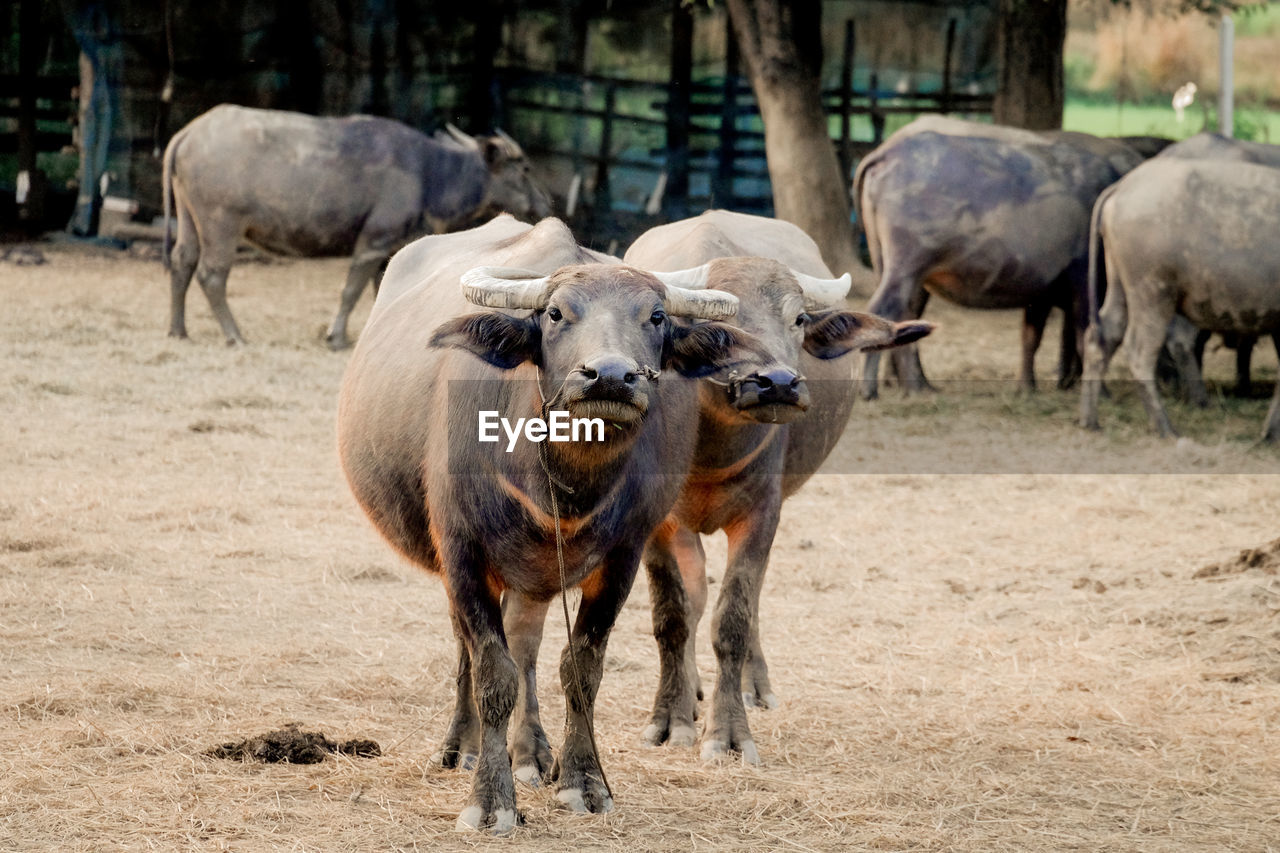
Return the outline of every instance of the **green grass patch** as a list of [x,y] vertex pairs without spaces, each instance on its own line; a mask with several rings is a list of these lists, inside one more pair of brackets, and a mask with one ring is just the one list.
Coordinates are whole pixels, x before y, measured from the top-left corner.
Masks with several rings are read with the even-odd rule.
[[[1171,106],[1105,103],[1094,100],[1073,98],[1067,101],[1064,110],[1064,128],[1104,136],[1135,135],[1151,135],[1182,139],[1198,133],[1205,128],[1205,113],[1196,105],[1186,112],[1183,123],[1178,122]],[[1280,142],[1280,112],[1236,106],[1235,115],[1235,130],[1238,137],[1267,142]],[[1217,131],[1216,113],[1210,110],[1208,129]]]

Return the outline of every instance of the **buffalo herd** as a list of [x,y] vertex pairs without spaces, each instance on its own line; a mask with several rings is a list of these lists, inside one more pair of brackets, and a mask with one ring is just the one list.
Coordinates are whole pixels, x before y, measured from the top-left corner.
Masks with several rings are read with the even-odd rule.
[[[346,368],[337,415],[339,460],[355,499],[390,546],[444,583],[459,653],[454,711],[435,762],[474,774],[456,826],[505,833],[520,823],[515,784],[555,784],[555,797],[573,811],[607,812],[613,797],[593,741],[594,708],[610,632],[642,563],[648,576],[660,672],[646,742],[692,747],[702,686],[694,661],[694,636],[709,601],[704,534],[725,531],[729,552],[710,631],[718,669],[701,738],[704,759],[731,754],[759,763],[746,708],[776,706],[760,635],[759,600],[782,505],[819,468],[844,430],[858,390],[874,396],[882,350],[904,389],[928,386],[914,342],[934,331],[921,317],[931,294],[973,308],[1023,310],[1021,386],[1034,389],[1033,358],[1051,309],[1064,312],[1058,384],[1082,383],[1081,423],[1097,427],[1097,401],[1108,360],[1122,342],[1154,427],[1173,433],[1156,391],[1155,367],[1165,343],[1193,387],[1199,380],[1195,340],[1208,333],[1232,334],[1243,349],[1264,333],[1280,343],[1280,253],[1267,248],[1270,228],[1280,221],[1280,149],[1204,135],[1182,143],[1023,131],[932,116],[908,124],[862,160],[854,178],[853,199],[879,283],[865,314],[845,306],[850,277],[834,275],[807,234],[787,222],[718,210],[647,230],[620,259],[583,247],[551,210],[520,146],[507,135],[429,137],[391,121],[364,117],[331,120],[223,105],[175,134],[164,155],[165,206],[178,220],[171,252],[172,336],[185,337],[184,296],[195,274],[229,343],[244,342],[226,303],[226,278],[239,239],[298,254],[351,253],[352,263],[327,343],[347,346],[347,316],[370,280],[377,297]],[[538,713],[536,663],[549,607],[570,588],[582,595],[558,672],[566,701],[565,732],[555,755]],[[1280,439],[1280,406],[1273,400],[1265,435]],[[861,351],[864,384],[852,381]]]

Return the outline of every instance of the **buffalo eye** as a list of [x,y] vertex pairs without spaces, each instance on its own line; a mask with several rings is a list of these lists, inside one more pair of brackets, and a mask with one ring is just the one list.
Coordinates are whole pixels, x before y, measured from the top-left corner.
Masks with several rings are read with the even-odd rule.
[[796,317],[795,324],[797,327],[801,327],[808,323],[810,319],[809,315],[806,313],[801,313]]
[[547,315],[552,322],[559,322],[563,316],[561,310],[553,306],[547,309]]
[[661,326],[666,319],[667,315],[662,309],[655,309],[648,320],[655,326]]

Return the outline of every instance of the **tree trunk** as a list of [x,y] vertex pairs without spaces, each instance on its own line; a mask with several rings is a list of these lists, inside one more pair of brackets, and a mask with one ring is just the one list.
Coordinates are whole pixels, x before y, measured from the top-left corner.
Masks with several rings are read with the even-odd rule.
[[999,83],[993,109],[995,123],[1037,130],[1061,129],[1064,101],[1063,74],[1063,49],[1066,31],[1066,0],[1001,0],[997,42]]
[[794,223],[808,233],[819,246],[826,264],[837,274],[849,271],[857,275],[861,268],[855,253],[849,206],[849,176],[842,174],[821,100],[821,0],[727,0],[733,28],[755,92],[764,125],[766,154],[777,218]]

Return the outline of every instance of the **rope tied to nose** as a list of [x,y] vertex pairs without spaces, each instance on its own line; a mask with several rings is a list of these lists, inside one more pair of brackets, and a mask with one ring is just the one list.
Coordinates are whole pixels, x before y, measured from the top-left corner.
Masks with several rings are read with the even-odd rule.
[[[595,735],[593,715],[587,713],[581,670],[575,646],[567,599],[567,574],[564,556],[564,540],[558,505],[557,490],[562,490],[567,494],[572,494],[575,490],[557,479],[552,473],[545,442],[538,443],[538,458],[548,480],[548,487],[555,533],[556,551],[559,574],[562,609],[566,626],[569,654],[578,706],[584,713],[592,756],[606,792],[611,800],[614,796],[601,762]],[[544,421],[548,418],[549,404],[543,392],[541,382],[541,370],[537,367],[537,386],[541,404],[541,411]],[[561,391],[567,381],[561,383]]]

